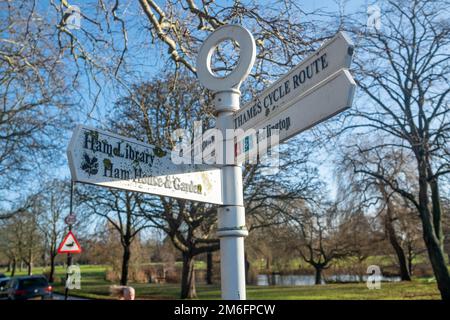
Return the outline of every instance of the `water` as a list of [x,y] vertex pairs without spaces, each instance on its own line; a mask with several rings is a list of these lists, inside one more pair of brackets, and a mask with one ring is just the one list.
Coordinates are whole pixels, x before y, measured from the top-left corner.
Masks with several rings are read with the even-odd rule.
[[[273,275],[263,274],[257,275],[256,285],[261,286],[275,285],[288,286],[308,286],[315,285],[315,275],[281,275],[277,274]],[[340,275],[333,275],[325,278],[322,282],[323,284],[327,282],[340,282],[344,283],[359,282],[366,282],[368,276],[366,275],[363,276],[347,274]],[[382,282],[396,282],[402,279],[399,277],[388,277],[382,276],[381,279]]]

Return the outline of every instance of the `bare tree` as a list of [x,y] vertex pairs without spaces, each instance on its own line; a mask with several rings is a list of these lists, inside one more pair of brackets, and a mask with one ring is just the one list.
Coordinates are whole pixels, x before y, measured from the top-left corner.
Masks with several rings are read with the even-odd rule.
[[[60,59],[59,51],[52,41],[48,31],[52,29],[52,25],[36,12],[36,1],[0,1],[0,10],[2,11],[0,45],[0,192],[15,190],[20,191],[25,174],[43,172],[46,164],[54,164],[59,159],[60,153],[61,132],[68,127],[71,119],[67,108],[72,105],[68,96],[71,92],[72,84],[67,70]],[[8,201],[9,197],[1,195],[3,200]]]
[[152,226],[148,221],[138,214],[139,195],[133,192],[113,190],[101,190],[90,188],[77,188],[79,200],[85,206],[89,208],[89,210],[108,222],[114,229],[118,233],[123,251],[120,281],[121,285],[127,285],[128,280],[129,266],[130,259],[132,254],[131,249],[134,240],[138,238],[139,233],[143,230]]
[[[343,241],[345,238],[340,236],[340,227],[343,222],[342,214],[336,205],[323,203],[313,207],[302,201],[297,201],[295,206],[291,207],[283,213],[286,218],[286,223],[289,227],[290,231],[286,236],[291,239],[289,249],[298,252],[304,261],[311,265],[315,270],[315,285],[322,284],[322,271],[329,268],[334,261],[348,256],[352,254],[352,249],[351,242]],[[293,242],[292,239],[298,240]]]
[[[111,124],[121,133],[139,139],[143,138],[154,145],[171,149],[174,144],[171,134],[175,129],[183,128],[191,131],[195,121],[202,121],[203,129],[214,127],[214,120],[212,116],[211,97],[202,89],[197,81],[184,72],[136,86],[133,95],[118,100]],[[219,249],[219,241],[214,235],[217,220],[216,207],[208,204],[194,203],[183,200],[160,197],[147,197],[141,206],[142,212],[152,223],[166,232],[175,246],[183,255],[182,298],[195,297],[194,275],[194,256]],[[301,153],[295,151],[307,144],[293,144],[291,148],[281,153],[280,170],[276,173],[265,172],[263,165],[247,165],[244,174],[244,197],[248,215],[252,216],[250,229],[274,223],[276,212],[282,205],[282,201],[301,197],[317,187],[315,176],[318,173],[306,164],[310,151],[304,147]],[[271,217],[263,214],[270,211]],[[273,209],[268,211],[263,208]],[[298,177],[293,181],[294,176]]]
[[[417,234],[422,232],[420,226],[413,228],[414,222],[418,223],[418,215],[416,210],[411,210],[412,203],[407,198],[396,192],[385,181],[374,176],[361,172],[360,169],[368,169],[391,180],[397,179],[397,182],[412,193],[417,192],[416,173],[412,164],[411,156],[395,148],[387,149],[375,148],[363,153],[355,154],[351,147],[343,157],[338,167],[340,183],[340,200],[349,207],[353,206],[357,203],[357,207],[367,211],[373,211],[377,214],[373,217],[380,222],[380,230],[385,236],[377,241],[387,239],[395,252],[399,266],[399,270],[402,280],[407,281],[411,280],[411,257],[420,245],[417,241]],[[371,145],[377,146],[384,139],[380,138],[369,141],[365,139],[364,144],[369,150]],[[347,188],[350,183],[351,187]]]
[[[157,39],[165,45],[168,50],[167,54],[177,65],[181,65],[196,74],[195,63],[196,53],[206,35],[223,25],[233,23],[241,24],[251,29],[256,41],[258,51],[256,72],[254,74],[258,81],[263,81],[269,75],[279,74],[274,67],[283,68],[297,62],[305,53],[311,50],[311,45],[322,39],[310,31],[318,26],[313,20],[301,20],[301,17],[310,14],[299,7],[295,1],[278,1],[272,4],[262,4],[257,1],[235,1],[225,4],[214,2],[196,2],[191,0],[177,1],[166,1],[163,6],[152,0],[139,0],[140,5],[150,25],[149,29],[153,38]],[[225,55],[221,55],[222,71],[232,69],[232,63],[226,61]]]
[[27,272],[30,276],[33,271],[33,267],[36,259],[42,251],[43,247],[43,236],[39,228],[39,220],[43,212],[42,200],[38,194],[34,194],[27,197],[20,202],[21,206],[18,209],[14,210],[15,214],[11,218],[4,221],[3,228],[0,238],[1,247],[9,258],[11,265],[11,276],[15,274],[17,264],[25,263],[27,267]]
[[39,217],[38,224],[41,231],[45,238],[46,245],[45,250],[48,254],[50,262],[50,271],[48,277],[49,282],[54,282],[55,264],[55,260],[57,256],[57,252],[58,246],[63,236],[66,226],[63,219],[65,215],[69,214],[69,208],[70,202],[69,198],[70,194],[70,185],[64,181],[58,180],[53,180],[46,184],[39,192],[42,198],[43,204],[43,214]]
[[447,1],[387,1],[384,12],[381,29],[366,32],[359,40],[355,62],[355,71],[357,84],[368,100],[364,100],[364,105],[349,112],[352,123],[347,125],[347,129],[354,129],[353,135],[357,134],[359,138],[378,132],[384,137],[383,142],[371,148],[355,143],[354,154],[369,152],[374,149],[390,150],[396,148],[413,157],[416,169],[417,192],[408,191],[408,186],[401,183],[401,177],[386,176],[367,166],[354,168],[358,172],[373,176],[387,185],[395,192],[408,199],[416,208],[422,223],[423,237],[442,298],[446,300],[450,300],[450,275],[445,262],[443,250],[442,213],[439,181],[450,172],[448,143],[450,124],[448,120],[450,53],[450,26],[442,17],[441,12],[449,11],[450,5]]

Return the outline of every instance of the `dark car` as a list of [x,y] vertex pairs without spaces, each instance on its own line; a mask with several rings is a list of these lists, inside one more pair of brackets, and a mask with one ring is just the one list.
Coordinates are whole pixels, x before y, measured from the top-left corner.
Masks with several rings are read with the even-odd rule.
[[40,299],[52,299],[52,292],[53,288],[49,284],[47,280],[44,276],[24,276],[22,277],[15,277],[10,280],[7,291],[7,295],[8,299],[13,300]]
[[0,274],[0,279],[8,277],[4,274],[2,273],[0,273]]
[[0,279],[0,299],[8,298],[7,297],[7,292],[8,286],[10,279],[9,277],[3,277],[1,278]]

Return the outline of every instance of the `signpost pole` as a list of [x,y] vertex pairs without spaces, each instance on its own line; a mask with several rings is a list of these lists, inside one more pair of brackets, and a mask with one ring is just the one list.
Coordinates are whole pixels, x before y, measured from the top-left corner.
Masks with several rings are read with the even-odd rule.
[[[67,300],[68,298],[68,293],[69,289],[67,285],[68,275],[69,277],[68,270],[69,268],[72,264],[72,255],[73,254],[69,253],[67,255],[67,268],[66,272],[65,291],[64,300]],[[71,180],[70,195],[70,214],[72,214],[73,210],[73,196],[74,186],[74,182],[75,181]],[[72,224],[68,224],[69,230],[70,233],[72,230]]]
[[[222,298],[228,300],[246,300],[245,279],[244,239],[248,234],[245,224],[245,210],[243,200],[242,173],[241,166],[234,164],[229,164],[225,161],[222,170],[222,189],[225,205],[219,207],[218,212],[218,230],[217,234],[220,239],[221,265],[221,280]],[[222,159],[226,158],[230,153],[234,156],[234,139],[229,143],[227,143],[226,136],[226,129],[233,129],[232,117],[235,112],[231,111],[239,109],[239,101],[240,93],[238,89],[233,91],[224,91],[215,93],[215,107],[219,110],[217,120],[218,127],[222,132],[224,138],[222,147],[223,153]],[[226,147],[231,145],[231,149]]]
[[[239,89],[240,85],[250,72],[254,63],[256,55],[256,48],[254,38],[248,30],[238,25],[226,25],[217,29],[204,41],[197,58],[197,73],[199,81],[207,88],[214,92],[214,105],[217,112],[216,128],[221,132],[222,137],[218,139],[221,143],[216,151],[216,161],[222,165],[222,189],[223,203],[218,210],[218,230],[217,234],[220,239],[221,263],[221,284],[222,298],[228,300],[246,300],[245,279],[244,240],[248,233],[245,224],[245,212],[243,198],[242,167],[235,163],[234,140],[234,123],[233,119],[235,112],[239,110],[240,93]],[[225,40],[231,40],[237,42],[240,48],[240,56],[236,68],[224,77],[220,77],[212,72],[211,63],[212,56],[218,45]]]

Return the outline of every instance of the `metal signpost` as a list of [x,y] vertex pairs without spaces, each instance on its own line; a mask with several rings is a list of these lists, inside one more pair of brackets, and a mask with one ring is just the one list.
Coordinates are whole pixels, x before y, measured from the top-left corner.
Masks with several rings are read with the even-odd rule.
[[64,299],[67,300],[68,298],[68,293],[69,289],[67,284],[69,277],[69,270],[72,264],[72,254],[77,253],[81,253],[82,250],[80,245],[75,237],[72,232],[72,227],[76,222],[76,216],[73,210],[73,204],[74,182],[72,178],[70,189],[70,211],[69,215],[65,217],[64,221],[68,226],[68,233],[63,240],[60,245],[57,251],[58,254],[62,254],[67,253],[67,262],[66,279]]
[[[220,240],[221,264],[221,286],[223,299],[246,300],[245,280],[244,239],[248,234],[245,223],[245,211],[243,197],[242,168],[237,162],[236,147],[242,139],[255,139],[243,150],[247,153],[250,145],[254,148],[261,142],[268,139],[275,131],[279,136],[279,143],[350,107],[355,90],[355,83],[348,70],[353,52],[353,44],[343,32],[339,33],[284,76],[273,84],[240,110],[240,85],[249,74],[255,61],[256,51],[255,41],[249,30],[237,25],[226,25],[217,29],[204,41],[197,58],[197,73],[199,81],[214,94],[214,105],[217,113],[216,128],[219,132],[215,146],[215,165],[195,164],[176,164],[171,161],[170,152],[155,146],[100,130],[81,126],[76,127],[67,152],[73,181],[103,186],[209,203],[218,204],[218,236]],[[225,40],[232,40],[240,46],[240,55],[236,68],[226,76],[220,77],[214,74],[211,67],[212,56],[218,45]],[[69,226],[71,219],[67,218]]]
[[[229,25],[219,28],[207,38],[200,49],[197,60],[197,73],[199,81],[207,88],[214,92],[214,103],[217,114],[217,128],[221,131],[223,140],[221,144],[221,150],[217,150],[217,160],[224,165],[222,169],[223,182],[222,187],[224,198],[224,204],[218,208],[218,235],[220,239],[221,267],[221,282],[222,298],[229,300],[246,300],[245,279],[244,246],[244,239],[248,234],[245,224],[245,211],[243,199],[242,168],[234,163],[234,135],[227,135],[227,129],[234,129],[233,120],[234,113],[239,110],[240,93],[239,89],[240,85],[250,72],[254,63],[256,55],[256,46],[252,35],[248,30],[236,25]],[[213,52],[221,42],[229,39],[235,41],[240,47],[240,57],[236,68],[226,77],[216,77],[211,70],[211,60]]]
[[[243,204],[242,171],[240,166],[235,163],[235,144],[241,139],[245,139],[246,135],[237,133],[226,135],[226,129],[252,130],[266,135],[261,139],[266,139],[272,129],[278,129],[280,142],[350,107],[355,89],[355,83],[347,69],[350,65],[354,47],[345,33],[339,33],[317,51],[266,90],[239,112],[240,85],[250,72],[255,59],[255,42],[249,31],[237,25],[227,25],[219,28],[206,39],[201,48],[197,60],[197,72],[199,81],[207,88],[214,92],[214,103],[217,114],[217,128],[221,130],[224,140],[217,159],[223,163],[223,187],[224,203],[218,210],[218,235],[220,239],[221,257],[221,286],[223,299],[246,299],[245,282],[244,238],[248,233],[245,226],[245,210]],[[226,77],[218,77],[212,72],[211,65],[212,54],[219,44],[226,40],[236,41],[240,48],[240,57],[236,68]],[[256,146],[258,141],[252,145]]]

